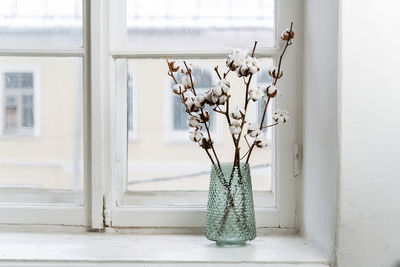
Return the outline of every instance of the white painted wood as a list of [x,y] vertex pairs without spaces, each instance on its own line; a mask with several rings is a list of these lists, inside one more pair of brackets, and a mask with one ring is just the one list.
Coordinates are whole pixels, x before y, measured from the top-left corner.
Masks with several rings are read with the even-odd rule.
[[0,203],[6,204],[6,203],[14,205],[22,205],[26,204],[31,205],[54,205],[59,204],[66,205],[83,205],[83,195],[82,191],[72,190],[45,189],[25,187],[0,187]]
[[0,262],[0,266],[14,267],[16,266],[21,267],[28,266],[55,266],[59,267],[82,266],[87,267],[104,266],[112,267],[115,266],[131,266],[154,267],[172,267],[179,266],[192,267],[207,266],[226,267],[235,266],[258,267],[321,267],[327,267],[331,265],[311,262],[307,263],[261,263],[243,262],[216,263],[212,262],[196,263],[183,262],[165,263],[161,262],[159,263],[137,262],[89,262],[91,263],[83,262],[60,262],[56,261],[36,262],[12,262],[8,261],[6,262]]
[[84,207],[80,206],[68,205],[41,205],[43,206],[35,205],[18,205],[7,204],[3,205],[0,205],[0,224],[27,224],[38,225],[42,224],[61,225],[74,225],[81,226],[86,224],[86,213]]
[[[298,197],[298,203],[299,227],[304,234],[325,250],[327,254],[333,256],[335,252],[336,210],[338,175],[338,167],[337,163],[338,157],[338,125],[337,121],[338,113],[338,29],[339,1],[332,1],[306,0],[304,4],[304,29],[302,36],[304,45],[303,60],[303,94],[302,123],[303,127],[302,134],[302,147],[300,147],[301,179],[298,179],[300,193]],[[370,116],[363,114],[367,118],[371,120]],[[367,266],[355,264],[351,266]]]
[[103,228],[103,213],[106,185],[111,174],[110,157],[111,144],[110,133],[109,95],[109,89],[107,85],[109,84],[108,61],[107,55],[108,47],[108,1],[86,1],[90,12],[90,26],[88,30],[90,33],[90,58],[90,99],[91,103],[90,116],[90,138],[89,136],[91,159],[90,166],[91,170],[89,179],[90,183],[88,188],[90,195],[88,200],[90,207],[90,224],[93,229],[99,229]]
[[[3,188],[0,193],[2,193],[2,204],[0,204],[0,224],[43,225],[72,225],[81,227],[86,224],[86,219],[87,213],[83,205],[82,194],[76,191],[71,194],[68,200],[67,190],[47,190],[31,188],[27,189]],[[85,86],[88,75],[87,58],[85,55],[87,48],[56,49],[44,49],[40,48],[34,49],[18,49],[10,48],[8,49],[0,49],[0,56],[46,57],[83,57],[85,62],[84,73]],[[40,137],[40,99],[39,88],[35,88],[35,119],[36,123],[33,137]],[[37,66],[30,66],[34,73],[34,84],[40,84],[39,78],[40,70]],[[87,152],[85,155],[85,163],[89,161]],[[84,31],[88,33],[87,23],[86,21]],[[88,42],[88,38],[85,38],[85,47]],[[89,10],[85,3],[85,11]],[[47,162],[51,164],[58,164],[54,162]],[[85,177],[87,177],[87,170],[85,170]],[[85,90],[85,97],[88,92]],[[86,125],[89,120],[85,120]],[[26,65],[22,67],[26,69]],[[87,108],[85,103],[84,108]],[[85,137],[87,142],[87,135]],[[88,1],[83,2],[88,3]]]
[[[150,51],[142,50],[114,50],[110,51],[110,55],[114,58],[162,58],[166,55],[172,59],[177,58],[179,59],[183,57],[187,58],[204,59],[220,58],[224,58],[233,51],[230,50],[184,50],[167,50],[160,51],[148,50]],[[259,58],[266,57],[275,56],[280,54],[281,48],[259,48],[255,54],[255,56]]]
[[257,237],[254,241],[248,242],[247,246],[239,248],[218,248],[214,242],[208,240],[201,235],[132,235],[85,233],[87,234],[52,234],[30,233],[0,233],[0,240],[0,266],[13,266],[5,264],[41,264],[45,263],[60,266],[70,266],[74,264],[93,266],[103,264],[107,266],[115,266],[119,264],[134,266],[199,266],[203,265],[230,266],[235,265],[252,266],[329,266],[328,260],[319,249],[313,247],[300,237],[291,235],[285,236],[265,236]]
[[279,108],[289,109],[290,113],[290,121],[284,125],[276,128],[276,153],[275,160],[276,168],[275,184],[277,192],[277,207],[280,212],[279,219],[279,227],[296,227],[296,180],[293,174],[293,145],[300,142],[299,138],[300,120],[299,112],[301,105],[300,101],[301,89],[301,85],[299,82],[301,78],[301,39],[297,38],[301,35],[302,27],[302,23],[301,15],[302,5],[301,1],[281,0],[277,2],[277,11],[278,15],[277,26],[277,38],[281,43],[280,33],[289,26],[292,21],[294,24],[294,30],[297,34],[292,45],[288,49],[283,60],[283,67],[284,77],[278,81],[277,87],[283,91],[284,97],[278,98],[276,105]]
[[[111,213],[112,219],[112,226],[117,227],[205,227],[206,212],[206,208],[177,206],[173,207],[125,207],[121,206],[113,209]],[[255,208],[256,221],[257,227],[277,227],[279,224],[279,217],[280,211],[275,208]],[[295,229],[295,227],[286,227],[291,229]]]
[[35,49],[15,49],[9,48],[7,49],[0,49],[0,56],[19,56],[40,57],[48,56],[55,57],[80,57],[84,55],[84,48],[59,49],[39,49],[41,48]]

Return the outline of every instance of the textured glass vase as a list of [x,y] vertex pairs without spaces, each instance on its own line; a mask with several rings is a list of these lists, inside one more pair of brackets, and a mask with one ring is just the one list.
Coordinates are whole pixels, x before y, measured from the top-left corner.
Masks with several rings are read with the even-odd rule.
[[251,180],[250,169],[249,164],[241,163],[234,167],[233,163],[221,163],[221,167],[222,173],[216,166],[212,166],[207,210],[206,233],[206,237],[210,240],[216,241],[218,246],[225,246],[232,247],[245,245],[245,241],[252,240],[256,237],[256,231]]

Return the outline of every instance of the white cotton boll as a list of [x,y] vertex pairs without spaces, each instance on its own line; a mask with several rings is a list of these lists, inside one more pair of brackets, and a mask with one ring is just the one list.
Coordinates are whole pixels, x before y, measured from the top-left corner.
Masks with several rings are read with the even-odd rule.
[[240,127],[242,122],[239,120],[233,119],[232,121],[231,119],[230,125],[236,127]]
[[230,53],[226,62],[227,67],[232,71],[235,71],[241,64],[242,66],[243,61],[246,59],[248,52],[247,50],[235,49],[231,54]]
[[237,67],[236,72],[238,76],[239,77],[247,77],[249,73],[247,64],[242,64],[238,69]]
[[217,97],[221,96],[223,92],[221,87],[220,86],[220,85],[221,84],[217,83],[213,86],[212,91],[213,95],[217,96]]
[[248,131],[254,131],[258,128],[256,124],[254,123],[248,123],[247,126]]
[[281,78],[283,76],[283,72],[282,67],[279,72],[278,74],[278,68],[274,66],[271,66],[269,70],[269,74],[272,78],[277,79]]
[[232,135],[233,134],[235,135],[240,134],[241,128],[239,127],[230,126],[229,128]]
[[257,137],[261,132],[259,129],[256,129],[256,130],[249,132],[248,135],[253,138]]
[[276,96],[278,92],[278,88],[274,85],[270,84],[272,85],[268,85],[266,89],[267,96],[272,98]]
[[230,83],[225,79],[221,79],[219,82],[219,84],[224,94],[228,95],[229,93],[230,87]]
[[253,100],[254,101],[256,101],[262,98],[263,96],[263,94],[262,89],[261,91],[258,87],[256,88],[251,88],[249,91],[249,98]]
[[260,69],[260,64],[258,59],[254,57],[250,57],[249,59],[248,57],[247,65],[248,63],[249,72],[253,74],[257,73]]
[[244,108],[240,106],[236,106],[236,108],[232,111],[230,115],[231,115],[231,117],[237,120],[238,120],[244,117],[245,112]]
[[185,92],[186,90],[185,86],[182,84],[175,84],[172,89],[173,89],[173,92],[178,95],[179,95]]
[[219,98],[213,94],[212,90],[208,90],[205,94],[205,99],[208,104],[211,105],[211,106],[216,104],[217,103]]
[[199,118],[198,118],[194,116],[190,116],[190,118],[188,120],[188,125],[191,127],[198,127],[200,123],[200,122]]
[[259,135],[260,134],[260,130],[259,130],[257,125],[254,123],[249,123],[247,126],[247,132],[249,136],[254,138],[255,137]]
[[255,141],[256,146],[260,148],[263,148],[268,146],[269,145],[269,141],[267,137],[264,133],[261,132],[256,138]]
[[250,74],[254,74],[258,72],[260,69],[260,67],[259,60],[254,57],[247,57],[240,67],[237,69],[236,70],[238,77],[242,77],[242,76],[246,77]]
[[239,120],[231,120],[231,123],[229,128],[231,133],[235,135],[240,133],[241,131],[241,121]]
[[200,94],[196,96],[194,100],[194,105],[199,108],[202,108],[204,106],[205,102],[205,96],[201,94]]
[[289,112],[286,110],[282,110],[278,109],[273,113],[272,117],[274,121],[280,124],[283,124],[287,122],[290,116],[289,117]]
[[195,83],[195,81],[193,77],[192,78],[191,80],[189,75],[184,75],[182,78],[182,83],[185,87],[187,89],[192,88],[192,80],[194,85]]
[[203,133],[199,130],[197,129],[195,130],[191,130],[189,133],[189,139],[195,142],[199,142],[203,137]]
[[228,99],[228,96],[226,95],[221,95],[218,99],[218,104],[220,105],[224,105]]
[[187,110],[191,111],[194,105],[194,103],[193,99],[189,98],[184,102],[186,103],[184,103],[187,109]]

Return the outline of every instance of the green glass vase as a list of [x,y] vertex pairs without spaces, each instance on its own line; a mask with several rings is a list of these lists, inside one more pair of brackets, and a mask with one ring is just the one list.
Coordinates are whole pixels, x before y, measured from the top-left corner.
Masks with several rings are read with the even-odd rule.
[[221,163],[221,171],[216,165],[212,166],[211,173],[207,211],[206,228],[206,236],[209,240],[216,241],[218,246],[233,247],[244,246],[246,241],[253,240],[256,236],[256,231],[254,210],[252,188],[250,170],[249,164],[243,163],[234,165],[233,163]]

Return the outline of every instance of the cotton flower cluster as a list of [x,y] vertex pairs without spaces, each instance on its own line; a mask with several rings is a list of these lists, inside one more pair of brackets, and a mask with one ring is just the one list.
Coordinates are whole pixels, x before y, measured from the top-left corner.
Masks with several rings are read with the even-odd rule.
[[286,123],[289,118],[289,112],[286,110],[276,109],[278,110],[275,110],[272,117],[274,121],[280,124]]
[[229,129],[231,133],[231,134],[236,135],[240,134],[241,130],[241,124],[242,124],[241,120],[232,119],[231,122]]
[[204,136],[202,132],[198,129],[194,129],[196,130],[192,130],[189,132],[189,136],[190,140],[194,141],[195,142],[200,142],[201,140]]
[[175,84],[172,89],[173,89],[173,91],[175,94],[180,95],[186,92],[187,90],[187,88],[182,84]]
[[294,34],[295,35],[293,31],[290,29],[286,29],[286,30],[282,32],[281,37],[282,40],[289,41],[294,38]]
[[258,59],[257,58],[248,56],[242,64],[236,70],[238,77],[246,77],[250,74],[254,74],[258,72],[260,69],[260,63]]
[[248,52],[247,50],[235,49],[231,54],[230,53],[226,62],[227,67],[232,71],[236,71],[236,69],[240,67],[245,60],[246,60]]
[[[240,162],[243,158],[247,157],[246,163],[248,162],[254,147],[261,148],[265,148],[270,144],[266,133],[262,129],[280,124],[286,123],[289,119],[289,115],[288,111],[278,109],[273,112],[272,118],[276,123],[269,125],[264,125],[265,113],[271,99],[277,96],[280,92],[276,86],[277,82],[283,75],[283,71],[281,68],[282,58],[288,46],[292,44],[291,40],[295,37],[291,24],[290,29],[286,29],[281,35],[281,39],[286,41],[286,45],[281,55],[278,66],[273,66],[268,70],[269,76],[273,77],[273,82],[267,86],[261,88],[251,83],[251,79],[252,75],[259,73],[261,62],[254,55],[257,44],[256,41],[254,45],[253,51],[250,55],[248,50],[236,49],[229,54],[226,63],[228,69],[222,76],[218,70],[218,65],[214,68],[219,79],[212,87],[202,92],[196,91],[196,81],[192,74],[193,72],[193,66],[183,61],[184,65],[183,67],[176,66],[174,61],[169,61],[166,56],[169,71],[168,74],[173,80],[175,84],[172,87],[172,93],[178,95],[183,105],[188,116],[187,124],[190,128],[189,135],[189,139],[196,143],[207,151],[207,154],[213,164],[219,165],[219,160],[211,137],[211,133],[209,128],[211,116],[207,110],[211,109],[216,112],[220,113],[227,118],[229,129],[232,135],[235,148],[234,159],[235,164]],[[227,79],[229,72],[235,72],[238,77],[243,79],[246,92],[243,106],[237,106],[231,109],[229,105],[231,94],[231,85]],[[251,101],[261,101],[265,102],[263,119],[260,124],[256,123],[247,123],[246,113],[248,112],[248,106]],[[249,147],[247,152],[240,150],[241,138],[245,138]],[[212,153],[208,151],[210,148]]]
[[257,124],[253,123],[248,123],[247,128],[247,133],[250,137],[254,138],[258,136],[261,132],[258,128]]
[[266,89],[266,93],[268,97],[273,98],[278,94],[278,89],[275,85],[271,84],[269,85],[268,85]]
[[263,97],[264,95],[262,91],[262,90],[257,87],[258,88],[253,88],[249,89],[249,98],[255,102],[256,101],[257,101]]
[[230,114],[231,120],[229,129],[230,129],[231,134],[236,135],[240,134],[240,133],[242,129],[242,120],[244,119],[245,115],[245,111],[243,107],[239,106],[237,106]]
[[235,49],[228,57],[227,61],[226,62],[227,67],[232,71],[236,71],[238,77],[246,77],[250,74],[254,74],[258,72],[260,69],[260,62],[257,58],[249,56],[248,57],[248,52],[247,50]]
[[283,71],[281,68],[278,72],[278,68],[274,66],[272,66],[269,70],[269,74],[272,78],[276,79],[280,79],[283,75]]
[[264,134],[266,133],[261,132],[255,139],[255,145],[260,148],[268,147],[269,143],[268,137]]
[[205,102],[211,106],[216,105],[224,105],[230,96],[230,84],[226,79],[222,79],[215,83],[211,89],[206,91],[205,96]]

